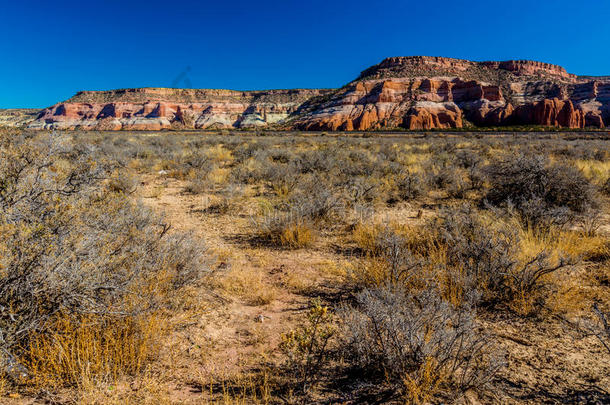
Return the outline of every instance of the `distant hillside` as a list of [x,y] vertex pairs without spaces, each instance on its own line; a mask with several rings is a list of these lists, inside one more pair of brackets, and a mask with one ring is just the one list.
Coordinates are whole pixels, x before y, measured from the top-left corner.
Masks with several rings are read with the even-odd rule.
[[24,127],[28,125],[36,119],[38,114],[41,111],[38,109],[0,109],[0,127]]

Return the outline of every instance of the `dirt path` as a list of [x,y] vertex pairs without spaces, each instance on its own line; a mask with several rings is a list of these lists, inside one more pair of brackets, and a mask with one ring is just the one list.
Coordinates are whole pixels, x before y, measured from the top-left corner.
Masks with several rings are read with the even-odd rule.
[[185,183],[178,180],[157,176],[145,178],[138,193],[144,203],[164,215],[174,231],[187,231],[204,240],[214,260],[212,266],[220,269],[215,280],[219,297],[213,298],[203,311],[193,311],[180,315],[178,332],[171,337],[164,362],[172,365],[178,399],[187,400],[202,395],[212,382],[229,379],[263,362],[275,365],[282,332],[292,329],[307,308],[312,297],[332,288],[336,273],[326,271],[329,263],[335,263],[342,259],[324,244],[305,250],[280,250],[251,244],[246,237],[252,234],[251,207],[238,207],[227,214],[206,213],[212,196],[187,194],[184,190]]

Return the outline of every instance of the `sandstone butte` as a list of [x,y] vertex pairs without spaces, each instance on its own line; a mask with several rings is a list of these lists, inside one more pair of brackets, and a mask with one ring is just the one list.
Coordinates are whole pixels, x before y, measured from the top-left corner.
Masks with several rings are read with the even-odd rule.
[[80,92],[70,99],[42,110],[27,127],[35,129],[134,130],[238,128],[261,127],[306,130],[368,130],[402,128],[417,130],[426,129],[521,125],[550,126],[572,128],[603,128],[610,124],[610,77],[575,76],[559,66],[531,61],[479,62],[447,58],[446,57],[391,57],[363,71],[358,78],[339,89],[307,89],[252,91],[189,89],[145,88]]

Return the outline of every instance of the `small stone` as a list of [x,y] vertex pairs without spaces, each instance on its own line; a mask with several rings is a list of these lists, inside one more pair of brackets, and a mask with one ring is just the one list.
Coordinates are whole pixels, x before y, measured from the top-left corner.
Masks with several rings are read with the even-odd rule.
[[264,315],[260,314],[256,316],[255,319],[256,322],[263,323],[266,317]]

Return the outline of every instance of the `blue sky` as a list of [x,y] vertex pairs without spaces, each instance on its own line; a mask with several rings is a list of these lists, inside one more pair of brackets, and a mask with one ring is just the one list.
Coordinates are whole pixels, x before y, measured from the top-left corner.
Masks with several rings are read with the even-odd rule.
[[70,97],[77,91],[135,87],[170,87],[185,69],[192,87],[245,89],[338,87],[355,78],[359,72],[389,56],[427,55],[482,60],[530,59],[562,65],[575,74],[610,75],[610,0],[538,0],[404,1],[372,0],[243,1],[239,0],[185,1],[26,1],[3,2],[0,23],[3,57],[0,63],[0,108],[47,106]]

